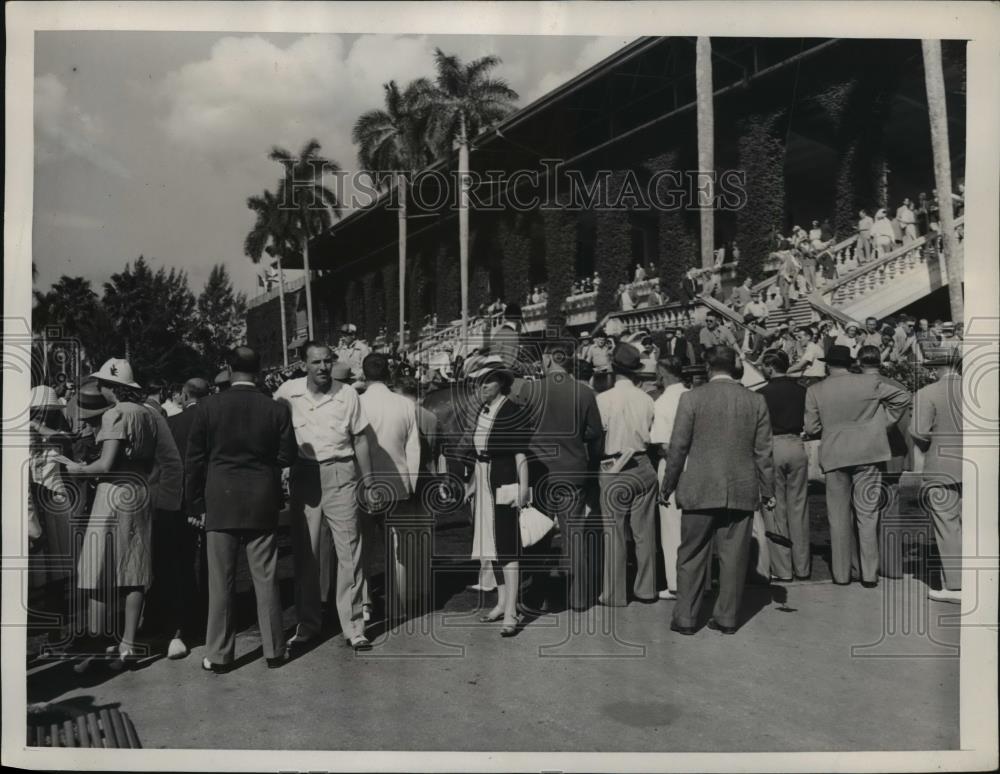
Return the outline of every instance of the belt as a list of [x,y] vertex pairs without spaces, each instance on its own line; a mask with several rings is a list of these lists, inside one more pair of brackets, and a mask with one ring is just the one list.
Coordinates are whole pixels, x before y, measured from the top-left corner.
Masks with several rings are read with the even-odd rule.
[[801,439],[801,432],[797,432],[795,433],[782,433],[773,435],[774,438],[790,438]]
[[300,457],[297,462],[301,464],[313,465],[317,466],[330,463],[339,462],[349,462],[355,459],[354,455],[342,457],[333,457],[322,460],[314,460]]

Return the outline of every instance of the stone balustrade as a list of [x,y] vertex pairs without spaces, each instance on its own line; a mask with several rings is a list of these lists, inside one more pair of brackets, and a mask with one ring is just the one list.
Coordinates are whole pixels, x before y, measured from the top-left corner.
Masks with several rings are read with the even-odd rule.
[[[247,305],[248,309],[257,307],[279,297],[281,289],[277,286],[271,290],[253,297],[247,300]],[[304,277],[301,277],[284,283],[286,294],[296,291],[304,287]]]
[[[824,301],[834,307],[845,306],[865,296],[881,291],[899,278],[918,269],[924,271],[939,271],[938,267],[930,265],[929,261],[937,262],[941,247],[941,234],[933,233],[920,238],[879,258],[850,270],[821,291]],[[964,219],[959,217],[956,221],[956,232],[960,241],[964,240]]]
[[696,302],[677,301],[653,307],[647,307],[628,311],[616,312],[609,316],[609,320],[615,320],[619,322],[626,332],[645,330],[652,332],[672,328],[687,328],[700,321],[700,305]]

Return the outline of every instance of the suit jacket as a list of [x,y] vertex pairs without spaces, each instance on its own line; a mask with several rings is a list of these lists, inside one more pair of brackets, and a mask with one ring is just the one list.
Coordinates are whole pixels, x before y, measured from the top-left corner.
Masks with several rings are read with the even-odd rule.
[[387,497],[390,490],[395,501],[405,500],[415,491],[420,462],[420,443],[415,404],[407,398],[392,392],[383,383],[373,382],[359,398],[369,423],[364,432],[369,444],[373,484],[383,488]]
[[182,466],[182,494],[181,503],[186,512],[192,515],[199,515],[202,511],[195,513],[187,511],[188,500],[184,494],[186,471],[186,456],[188,439],[195,414],[200,404],[194,403],[187,406],[181,413],[167,418],[167,423],[179,453]]
[[189,513],[206,513],[205,530],[234,529],[273,530],[277,528],[281,497],[280,469],[290,466],[296,460],[297,446],[288,406],[264,395],[252,386],[235,385],[228,390],[205,399],[194,414],[186,451],[186,484]]
[[682,510],[726,509],[753,512],[762,500],[774,495],[774,482],[771,427],[765,398],[732,380],[715,380],[688,391],[680,399],[666,458],[662,490],[665,497],[676,491],[676,503]]
[[888,429],[899,421],[910,403],[910,396],[905,390],[890,384],[877,374],[836,373],[807,388],[804,432],[813,436],[822,435],[818,459],[824,472],[857,465],[885,462],[892,457],[888,437]]
[[582,476],[588,469],[590,461],[599,456],[603,437],[603,428],[595,394],[592,388],[567,373],[548,373],[544,379],[530,383],[526,404],[531,415],[534,432],[531,445],[532,455],[551,473],[569,473]]
[[925,448],[923,474],[928,481],[960,484],[962,479],[963,400],[962,395],[962,377],[956,374],[946,376],[937,382],[928,385],[919,390],[914,397],[914,406],[910,434]]

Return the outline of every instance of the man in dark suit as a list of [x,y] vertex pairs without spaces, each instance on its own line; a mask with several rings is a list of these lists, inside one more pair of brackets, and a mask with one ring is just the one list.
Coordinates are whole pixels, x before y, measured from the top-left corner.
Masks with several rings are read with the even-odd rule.
[[[168,630],[173,633],[168,648],[168,658],[175,659],[184,657],[189,652],[185,640],[203,633],[206,610],[204,587],[207,571],[203,541],[199,541],[199,531],[194,522],[198,514],[187,513],[173,518],[153,520],[153,535],[154,589],[160,587],[162,594],[158,593],[163,605]],[[210,386],[204,378],[191,378],[182,387],[182,412],[166,419],[184,466],[189,434],[199,401],[209,396]]]
[[[571,375],[574,347],[572,338],[549,339],[543,346],[542,362],[546,378],[529,384],[527,400],[534,430],[531,446],[531,476],[535,505],[544,513],[560,523],[562,557],[568,557],[568,602],[575,609],[584,609],[592,601],[589,597],[596,585],[596,579],[586,575],[595,562],[589,561],[584,547],[594,541],[587,541],[584,502],[585,487],[590,477],[596,477],[596,463],[602,450],[603,428],[594,390]],[[533,578],[532,601],[543,611],[552,607],[557,593],[543,572]],[[527,552],[543,557],[550,554],[554,533],[550,532]]]
[[753,511],[763,502],[765,508],[775,507],[771,427],[765,398],[743,387],[734,377],[739,368],[735,349],[721,344],[706,351],[709,382],[681,396],[668,449],[660,497],[665,504],[674,495],[682,511],[681,542],[678,552],[678,597],[674,607],[671,629],[683,634],[695,633],[698,609],[706,583],[706,568],[714,538],[720,561],[720,590],[709,627],[729,635],[736,631],[750,553]]
[[269,667],[278,667],[287,659],[277,576],[277,532],[281,493],[281,470],[295,462],[297,449],[289,408],[264,396],[254,382],[260,369],[258,354],[247,346],[236,347],[230,357],[231,388],[202,402],[193,419],[187,444],[186,477],[189,512],[202,514],[206,534],[209,574],[209,608],[206,655],[201,666],[208,671],[222,671],[233,662],[235,647],[234,589],[238,547],[244,543],[257,600],[258,620],[264,653]]

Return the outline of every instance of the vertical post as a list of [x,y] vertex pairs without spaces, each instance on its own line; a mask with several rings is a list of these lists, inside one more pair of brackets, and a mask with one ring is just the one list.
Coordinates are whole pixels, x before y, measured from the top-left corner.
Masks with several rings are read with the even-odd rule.
[[958,241],[955,230],[952,197],[950,154],[947,120],[947,110],[940,40],[922,40],[923,57],[931,134],[936,186],[939,199],[941,229],[943,233],[943,259],[949,286],[949,296],[952,320],[959,322],[964,321],[964,304],[962,288],[962,272],[957,259]]
[[464,113],[460,117],[459,154],[459,206],[460,272],[461,315],[460,338],[459,348],[455,354],[464,354],[468,338],[468,325],[469,313],[468,306],[469,284],[469,222],[467,181],[469,170],[469,154]]
[[285,288],[281,255],[277,252],[276,257],[279,282],[279,305],[281,318],[280,323],[282,343],[282,359],[284,368],[288,368],[288,344],[286,315],[285,304]]
[[701,268],[711,268],[714,264],[714,190],[713,177],[715,168],[714,159],[714,133],[713,82],[710,37],[698,37],[696,45],[697,132],[698,136],[699,196],[701,245]]
[[398,238],[399,244],[399,286],[398,295],[399,317],[399,348],[401,352],[405,346],[405,301],[407,237],[407,194],[405,173],[400,173],[399,178]]
[[303,214],[303,253],[304,285],[306,304],[307,326],[308,337],[311,341],[314,337],[311,291],[311,276],[309,260],[309,246],[310,230],[308,222],[308,212]]

